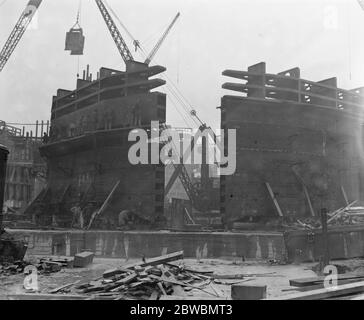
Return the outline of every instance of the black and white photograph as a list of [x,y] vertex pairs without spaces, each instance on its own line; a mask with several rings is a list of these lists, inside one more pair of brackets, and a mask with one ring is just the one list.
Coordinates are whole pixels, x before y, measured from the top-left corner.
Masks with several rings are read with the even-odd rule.
[[237,316],[242,306],[239,300],[364,300],[364,0],[8,0],[0,0],[0,300],[80,301],[89,300],[122,306],[123,317],[137,319],[200,316],[204,318]]

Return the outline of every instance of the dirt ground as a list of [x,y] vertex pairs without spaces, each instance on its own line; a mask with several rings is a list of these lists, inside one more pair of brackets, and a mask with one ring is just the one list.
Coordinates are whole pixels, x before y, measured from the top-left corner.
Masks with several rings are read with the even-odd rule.
[[[288,265],[270,265],[264,262],[251,262],[233,261],[217,259],[206,259],[198,261],[195,259],[183,259],[184,265],[197,270],[211,270],[218,274],[247,274],[243,281],[247,281],[252,284],[260,284],[267,285],[267,298],[271,298],[294,292],[286,289],[293,289],[289,285],[289,279],[307,277],[311,277],[317,275],[311,269],[315,264],[311,263],[296,265],[292,264]],[[59,272],[48,275],[39,275],[38,278],[40,293],[46,293],[63,285],[78,281],[78,284],[86,283],[101,277],[104,271],[124,264],[133,262],[138,260],[110,259],[95,258],[93,264],[86,268],[64,268]],[[6,299],[6,295],[21,294],[25,293],[23,286],[24,275],[19,274],[10,276],[0,276],[0,299]],[[204,288],[207,291],[217,293],[223,299],[230,299],[231,294],[230,289],[232,282],[237,282],[242,280],[220,280],[226,283],[220,284],[215,283],[211,286]],[[360,272],[364,272],[364,260],[357,259],[355,260],[337,261],[333,263],[344,265],[348,267],[348,271]],[[194,289],[186,293],[187,295],[202,296],[208,297],[209,293]],[[77,294],[76,289],[71,289],[70,294]]]

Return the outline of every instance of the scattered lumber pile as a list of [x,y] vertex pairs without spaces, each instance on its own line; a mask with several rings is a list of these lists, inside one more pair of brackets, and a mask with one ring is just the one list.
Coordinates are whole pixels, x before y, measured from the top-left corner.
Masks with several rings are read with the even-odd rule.
[[135,263],[126,265],[119,268],[109,270],[104,272],[102,279],[98,279],[94,281],[76,286],[79,294],[91,294],[90,299],[132,300],[136,299],[141,300],[157,300],[163,296],[170,295],[186,296],[188,291],[195,289],[205,293],[207,296],[218,297],[218,293],[211,290],[206,289],[212,280],[207,276],[205,272],[199,272],[194,270],[186,269],[182,266],[171,264],[170,262],[183,259],[183,250],[173,253],[153,258],[146,260],[145,257],[142,261]]
[[72,268],[73,266],[73,259],[71,258],[41,258],[37,264],[35,265],[38,270],[42,273],[47,274],[53,273],[61,271],[62,268]]
[[[71,283],[52,290],[48,293],[58,294],[63,293],[77,294],[81,296],[88,296],[88,299],[103,300],[166,300],[178,298],[179,299],[189,299],[193,296],[199,296],[199,299],[227,299],[227,297],[215,284],[233,285],[251,280],[258,276],[264,276],[267,274],[215,274],[213,270],[195,270],[183,264],[183,251],[180,251],[148,259],[144,258],[140,261],[109,270],[105,271],[101,277],[85,283]],[[272,276],[271,272],[268,276]]]
[[[340,208],[328,214],[328,220],[327,222],[329,226],[342,225],[351,225],[360,224],[364,223],[364,207],[352,207],[358,201],[354,201],[345,207]],[[295,230],[312,230],[321,228],[321,224],[320,217],[319,216],[315,217],[311,217],[304,219],[297,219],[294,223],[284,224],[285,227]]]

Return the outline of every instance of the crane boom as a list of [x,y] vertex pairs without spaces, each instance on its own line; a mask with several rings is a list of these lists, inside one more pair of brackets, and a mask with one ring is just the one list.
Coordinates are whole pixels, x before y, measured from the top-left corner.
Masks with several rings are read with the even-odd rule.
[[[165,188],[165,195],[167,195],[168,194],[177,178],[179,177],[182,184],[188,196],[193,203],[196,203],[197,201],[198,196],[198,192],[194,186],[190,178],[186,168],[184,164],[183,163],[183,157],[181,157],[179,163],[177,164],[173,163],[175,169],[167,184]],[[191,143],[191,151],[193,152],[195,145],[194,137],[193,136]]]
[[180,15],[179,11],[176,16],[175,16],[173,20],[157,43],[150,53],[146,59],[144,63],[147,64],[149,64],[157,52],[167,36],[170,31],[176,22]]
[[121,34],[113,20],[105,5],[102,0],[95,0],[98,7],[108,28],[111,35],[125,63],[127,63],[127,61],[134,61],[134,59]]
[[[202,203],[201,198],[200,190],[197,189],[192,182],[192,181],[183,162],[185,155],[180,158],[180,162],[177,164],[173,163],[175,171],[172,174],[165,188],[165,196],[169,193],[174,183],[179,176],[179,178],[188,196],[192,203],[195,208],[200,208]],[[191,153],[194,150],[197,136],[193,136],[191,142]],[[200,128],[201,132],[208,128],[203,124]],[[205,150],[201,151],[205,153]]]
[[0,53],[0,72],[1,72],[19,42],[31,21],[35,13],[43,0],[30,0],[27,5],[25,9],[22,13],[19,19],[7,40],[5,44]]

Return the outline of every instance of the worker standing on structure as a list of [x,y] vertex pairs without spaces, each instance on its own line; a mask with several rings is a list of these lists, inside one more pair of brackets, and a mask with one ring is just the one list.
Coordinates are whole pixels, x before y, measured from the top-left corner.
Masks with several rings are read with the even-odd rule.
[[136,104],[133,107],[132,111],[133,119],[132,124],[135,126],[140,126],[141,124],[141,113],[140,100],[138,100]]
[[71,212],[73,213],[73,217],[71,227],[75,227],[74,226],[77,228],[82,229],[84,228],[84,221],[83,217],[82,210],[79,204],[76,204],[75,206],[71,208]]

